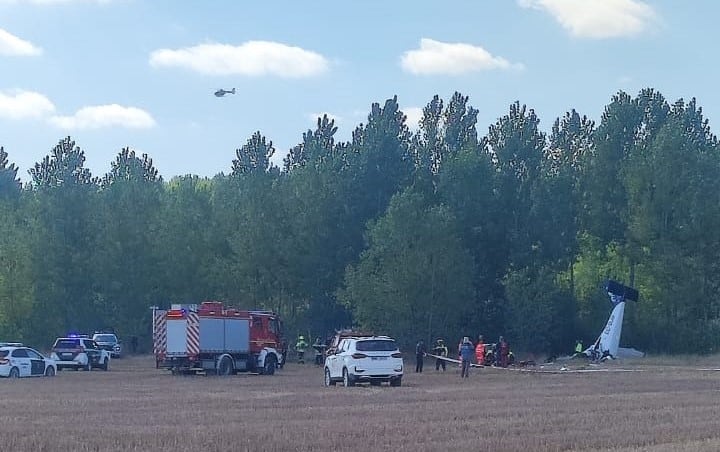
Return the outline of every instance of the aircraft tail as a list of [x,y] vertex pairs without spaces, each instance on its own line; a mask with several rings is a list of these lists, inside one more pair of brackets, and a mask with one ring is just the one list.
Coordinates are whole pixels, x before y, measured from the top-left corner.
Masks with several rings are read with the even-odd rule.
[[623,285],[614,281],[608,281],[605,288],[612,304],[613,308],[605,327],[595,343],[584,352],[587,356],[601,358],[608,355],[612,357],[617,357],[622,329],[622,325],[626,300],[638,301],[638,291],[632,288]]

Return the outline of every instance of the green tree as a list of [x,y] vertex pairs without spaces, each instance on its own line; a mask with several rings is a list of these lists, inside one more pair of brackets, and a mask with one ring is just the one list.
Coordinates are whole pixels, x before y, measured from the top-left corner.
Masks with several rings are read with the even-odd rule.
[[446,206],[429,206],[422,195],[408,190],[394,197],[386,213],[368,229],[368,249],[362,253],[359,263],[347,269],[344,289],[340,291],[340,299],[353,309],[356,321],[363,327],[380,332],[389,332],[406,340],[420,337],[429,338],[468,328],[471,305],[467,302],[473,298],[472,282],[473,268],[472,258],[464,248],[458,233],[456,220]]
[[11,198],[15,199],[19,196],[21,188],[21,183],[17,176],[18,168],[13,164],[9,164],[8,160],[8,156],[3,147],[0,147],[0,198]]
[[32,331],[38,343],[49,343],[55,335],[67,333],[70,329],[89,331],[96,327],[96,319],[101,308],[98,303],[97,272],[92,256],[97,248],[96,194],[97,186],[89,170],[84,167],[85,157],[83,151],[68,137],[55,146],[50,154],[30,170],[35,212],[39,225],[32,248],[33,273],[36,277],[35,290],[36,302],[31,324]]

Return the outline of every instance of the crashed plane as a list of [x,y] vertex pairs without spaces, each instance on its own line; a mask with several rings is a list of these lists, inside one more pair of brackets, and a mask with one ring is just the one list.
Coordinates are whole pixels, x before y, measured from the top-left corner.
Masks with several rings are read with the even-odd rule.
[[605,289],[613,306],[613,309],[605,327],[600,335],[593,345],[584,351],[583,354],[592,360],[597,361],[610,358],[612,359],[620,357],[641,357],[645,354],[634,349],[628,349],[619,347],[626,301],[633,301],[637,302],[639,295],[637,290],[612,280],[608,280],[605,286]]

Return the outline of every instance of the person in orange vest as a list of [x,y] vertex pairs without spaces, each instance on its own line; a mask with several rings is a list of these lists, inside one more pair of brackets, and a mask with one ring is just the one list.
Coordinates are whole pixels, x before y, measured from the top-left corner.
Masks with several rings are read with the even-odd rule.
[[478,339],[478,342],[475,348],[476,361],[478,365],[484,365],[486,349],[482,335],[480,335]]

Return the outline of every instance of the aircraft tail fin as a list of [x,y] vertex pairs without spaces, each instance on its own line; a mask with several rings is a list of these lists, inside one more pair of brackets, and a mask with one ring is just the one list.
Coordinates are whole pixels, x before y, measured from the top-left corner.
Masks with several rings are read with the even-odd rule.
[[594,344],[584,352],[589,356],[601,357],[609,355],[613,357],[617,357],[622,329],[622,325],[626,300],[638,301],[638,290],[623,285],[610,279],[605,285],[605,289],[613,305],[613,309],[604,329]]

